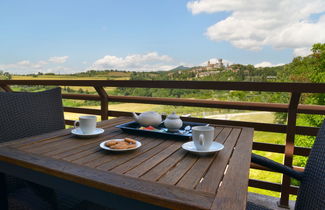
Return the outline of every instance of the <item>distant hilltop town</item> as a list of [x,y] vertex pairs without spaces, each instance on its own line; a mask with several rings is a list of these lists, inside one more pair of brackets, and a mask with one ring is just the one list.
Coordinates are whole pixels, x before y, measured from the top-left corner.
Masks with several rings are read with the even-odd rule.
[[223,65],[222,59],[218,59],[217,63],[213,64],[212,64],[209,59],[206,69],[209,70],[215,68],[224,68],[224,63]]
[[239,70],[239,68],[234,66],[230,66],[229,64],[225,65],[223,62],[223,59],[219,58],[216,63],[212,63],[210,60],[208,61],[206,66],[203,66],[193,67],[191,71],[196,73],[196,77],[204,77],[212,74],[216,74],[221,72],[223,71],[227,71],[238,72]]
[[208,61],[206,66],[203,66],[195,67],[195,70],[199,71],[203,71],[220,69],[225,69],[229,67],[228,63],[226,66],[223,62],[223,59],[219,58],[216,63],[212,63],[210,60]]

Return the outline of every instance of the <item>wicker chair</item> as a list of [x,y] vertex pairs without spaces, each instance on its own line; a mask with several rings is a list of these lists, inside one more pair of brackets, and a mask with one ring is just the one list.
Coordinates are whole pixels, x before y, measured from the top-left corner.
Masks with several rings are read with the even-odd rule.
[[[298,180],[301,182],[298,193],[297,200],[295,205],[295,209],[325,209],[325,120],[319,130],[319,131],[315,142],[313,146],[306,165],[304,172],[298,172],[289,167],[285,166],[261,156],[254,154],[252,156],[252,162],[269,168],[282,173]],[[250,209],[252,203],[248,203],[247,209]]]
[[33,136],[65,128],[62,103],[61,92],[61,88],[56,88],[51,90],[40,92],[32,93],[20,92],[0,93],[0,106],[1,110],[0,115],[1,120],[0,125],[1,130],[0,135],[0,142],[8,141],[25,137]]
[[[54,89],[36,93],[18,92],[10,92],[8,93],[0,92],[0,142],[5,142],[21,138],[33,136],[62,129],[66,128],[65,127],[62,102],[61,90],[59,87]],[[56,209],[58,203],[68,203],[71,207],[75,204],[79,204],[81,200],[74,198],[72,199],[68,196],[64,196],[60,193],[48,188],[29,182],[10,176],[6,176],[5,180],[8,196],[9,209]],[[69,202],[63,202],[59,200],[69,200]],[[65,206],[59,209],[69,209]]]

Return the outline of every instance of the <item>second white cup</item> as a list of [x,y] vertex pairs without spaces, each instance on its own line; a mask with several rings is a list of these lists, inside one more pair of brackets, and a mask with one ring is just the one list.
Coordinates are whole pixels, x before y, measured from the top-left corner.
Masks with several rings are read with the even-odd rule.
[[194,142],[194,144],[197,149],[197,150],[201,150],[204,151],[209,149],[214,139],[214,127],[208,126],[194,126],[196,127],[192,127],[192,139]]
[[[96,120],[97,120],[96,116],[80,116],[78,120],[74,122],[74,127],[77,128],[79,127],[81,130],[83,134],[89,134],[93,133],[96,129]],[[79,124],[79,126],[76,125]]]

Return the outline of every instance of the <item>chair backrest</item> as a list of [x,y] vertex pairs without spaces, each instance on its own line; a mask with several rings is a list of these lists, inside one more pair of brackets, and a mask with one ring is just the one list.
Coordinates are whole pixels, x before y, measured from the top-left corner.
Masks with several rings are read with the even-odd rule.
[[310,154],[305,168],[304,175],[299,190],[295,208],[298,209],[325,209],[325,120],[319,131],[312,149]]
[[62,103],[61,88],[55,88],[55,89],[39,92],[32,93],[28,92],[0,92],[0,142],[4,142],[12,140],[41,134],[65,128]]

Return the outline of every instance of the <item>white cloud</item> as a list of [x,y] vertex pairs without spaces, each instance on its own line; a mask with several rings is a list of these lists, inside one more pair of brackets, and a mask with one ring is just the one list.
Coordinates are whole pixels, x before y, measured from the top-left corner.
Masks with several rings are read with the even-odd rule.
[[[211,13],[227,11],[232,13],[227,18],[218,22],[207,29],[206,34],[211,40],[218,41],[225,40],[237,47],[252,50],[258,50],[265,46],[272,46],[275,48],[293,48],[295,55],[307,51],[300,49],[309,48],[316,42],[325,42],[325,15],[319,15],[325,12],[325,0],[283,0],[279,1],[269,0],[203,0],[189,1],[187,7],[193,14],[206,13]],[[317,15],[321,17],[316,19]]]
[[[97,60],[89,67],[85,70],[101,70],[112,69],[134,71],[150,71],[169,70],[181,65],[188,66],[193,66],[186,63],[176,61],[171,57],[167,55],[161,55],[156,52],[151,52],[144,54],[136,54],[130,55],[123,57],[119,57],[112,55],[107,55]],[[61,57],[51,57],[47,59],[47,61],[42,60],[34,62],[27,60],[22,60],[15,63],[9,64],[0,64],[0,70],[7,71],[13,74],[31,74],[40,72],[45,73],[59,73],[63,74],[79,72],[82,70],[67,66],[60,65],[64,62],[70,57],[66,56],[63,56]],[[86,61],[83,61],[82,64],[86,65],[90,62]]]
[[170,56],[164,55],[160,55],[156,52],[152,52],[145,54],[137,54],[129,55],[125,57],[119,57],[111,55],[107,55],[95,61],[93,65],[86,69],[102,70],[109,69],[113,69],[133,71],[148,71],[169,70],[181,64],[174,61]]
[[51,57],[47,60],[54,63],[65,63],[69,57],[70,56],[53,56],[55,57]]
[[293,54],[294,52],[294,56],[302,56],[302,57],[312,54],[312,50],[311,52],[310,48],[295,48]]
[[285,65],[283,63],[275,64],[271,64],[273,63],[266,61],[264,61],[260,63],[254,65],[256,68],[261,67],[271,67]]
[[29,60],[22,60],[15,63],[7,64],[0,64],[0,70],[6,71],[13,74],[31,74],[40,72],[45,73],[71,73],[76,72],[76,70],[69,67],[61,66],[57,66],[58,63],[64,63],[68,58],[68,56],[65,56],[61,57],[52,57],[50,58],[46,61],[42,60],[34,62],[33,62]]
[[16,63],[10,64],[0,64],[0,69],[13,73],[33,73],[44,70],[45,67],[48,63],[45,61],[41,61],[43,60],[34,63],[28,60],[23,60]]
[[70,67],[62,66],[56,66],[47,68],[43,71],[41,72],[46,73],[53,73],[60,74],[75,73],[79,71],[75,69]]

